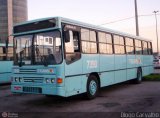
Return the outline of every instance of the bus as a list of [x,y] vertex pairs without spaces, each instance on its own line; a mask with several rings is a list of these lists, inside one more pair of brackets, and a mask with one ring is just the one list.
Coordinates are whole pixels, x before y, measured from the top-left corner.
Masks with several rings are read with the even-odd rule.
[[11,83],[11,77],[13,62],[13,44],[0,43],[0,84],[9,83]]
[[111,85],[126,81],[131,80],[135,83],[139,83],[142,81],[142,77],[153,73],[153,66],[152,43],[151,41],[141,37],[134,36],[129,34],[116,31],[73,20],[67,18],[57,17],[53,17],[51,18],[47,18],[24,22],[13,27],[14,45],[14,64],[12,78],[11,91],[14,93],[18,93],[41,94],[48,96],[53,96],[51,95],[66,97],[84,93],[88,99],[92,99],[96,97],[98,92],[100,88]]

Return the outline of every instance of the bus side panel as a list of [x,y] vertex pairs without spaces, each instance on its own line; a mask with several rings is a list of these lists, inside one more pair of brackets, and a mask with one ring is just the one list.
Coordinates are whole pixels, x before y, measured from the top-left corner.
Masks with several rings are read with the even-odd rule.
[[11,82],[11,75],[13,63],[12,61],[0,61],[0,83],[4,83]]
[[153,73],[152,66],[153,68],[152,64],[153,66],[153,56],[151,55],[144,55],[143,58],[143,76],[149,75],[149,74]]
[[126,67],[127,60],[126,62],[126,55],[115,55],[115,70],[116,70],[126,69],[127,65]]
[[99,65],[101,74],[100,77],[101,87],[102,87],[114,84],[114,55],[100,55],[100,67]]
[[148,72],[148,67],[147,69],[148,62],[147,64],[148,60],[146,59],[148,59],[147,55],[143,55],[143,69],[142,67],[143,72],[143,76],[146,76]]
[[13,62],[11,61],[0,61],[0,73],[12,72],[12,70]]
[[120,71],[115,71],[115,83],[118,83],[126,81],[126,70],[118,70]]
[[[128,55],[128,62],[127,66],[128,64],[127,75],[127,80],[135,79],[137,76],[137,69],[138,67],[142,67],[143,65],[143,56],[139,55],[135,55],[137,56],[130,56],[130,58]],[[135,57],[135,59],[133,58]]]
[[70,64],[65,64],[65,76],[72,76],[81,75],[82,73],[82,59],[79,60]]
[[126,77],[126,55],[115,55],[115,83],[119,83],[127,80]]
[[143,69],[143,76],[144,76],[148,75],[149,71],[149,67],[143,67],[142,71]]
[[99,54],[85,54],[87,55],[83,54],[82,56],[83,60],[83,74],[89,74],[93,72],[99,72]]
[[99,65],[100,69],[100,72],[102,72],[114,70],[114,55],[100,55],[100,67]]
[[86,89],[87,85],[88,76],[86,75],[81,76],[82,79],[81,86],[82,90],[81,88],[81,93],[83,93],[87,91]]
[[114,71],[110,72],[107,72],[101,73],[100,77],[101,81],[100,79],[101,85],[101,87],[103,87],[114,84]]
[[137,69],[139,67],[143,67],[143,55],[136,55],[136,59],[135,62]]
[[66,78],[66,85],[65,89],[66,93],[66,97],[79,94],[87,92],[86,91],[87,85],[87,81],[88,77],[85,75],[77,77]]
[[66,86],[65,85],[66,96],[70,96],[75,95],[81,93],[82,93],[81,90],[82,77],[80,76],[73,76],[75,77],[71,77],[65,78],[65,82]]
[[66,96],[76,95],[81,90],[82,76],[81,78],[82,74],[82,67],[83,67],[82,63],[82,59],[79,60],[70,64],[65,64],[65,86]]
[[133,79],[137,77],[137,70],[136,57],[135,55],[127,55],[127,80],[129,80]]
[[132,68],[134,69],[127,69],[127,80],[135,79],[137,76],[137,68]]
[[150,63],[149,70],[149,74],[152,74],[154,71],[153,61],[154,59],[153,55],[150,55],[149,57]]
[[13,73],[2,73],[4,74],[0,74],[0,83],[7,83],[11,82],[11,74]]

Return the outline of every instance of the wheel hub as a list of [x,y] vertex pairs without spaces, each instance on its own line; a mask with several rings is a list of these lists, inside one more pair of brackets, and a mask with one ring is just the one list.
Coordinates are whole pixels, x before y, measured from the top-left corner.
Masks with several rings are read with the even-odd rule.
[[93,95],[95,94],[97,90],[97,86],[96,82],[92,80],[90,83],[89,88],[89,90],[92,96]]

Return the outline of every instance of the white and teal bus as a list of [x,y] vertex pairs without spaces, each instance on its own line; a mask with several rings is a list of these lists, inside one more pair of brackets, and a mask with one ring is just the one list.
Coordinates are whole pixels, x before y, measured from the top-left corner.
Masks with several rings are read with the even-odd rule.
[[14,93],[28,93],[35,94],[54,95],[66,97],[83,93],[86,93],[86,96],[90,99],[95,98],[99,90],[99,88],[130,80],[132,80],[136,83],[140,83],[143,76],[151,74],[153,71],[153,64],[152,45],[151,41],[143,38],[131,35],[84,23],[64,18],[58,17],[52,17],[54,18],[49,18],[31,21],[30,21],[14,26],[14,63],[12,79],[11,91]]
[[11,83],[11,76],[13,64],[13,44],[0,43],[0,84],[9,83]]

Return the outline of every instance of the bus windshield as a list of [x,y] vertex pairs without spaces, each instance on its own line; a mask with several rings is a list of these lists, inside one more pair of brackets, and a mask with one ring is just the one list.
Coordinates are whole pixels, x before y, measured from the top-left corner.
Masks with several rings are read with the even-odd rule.
[[48,32],[40,33],[29,35],[19,36],[14,38],[15,44],[15,51],[16,55],[15,60],[15,65],[21,65],[19,66],[26,65],[51,65],[58,64],[62,62],[61,40],[60,36],[60,32],[58,31],[52,31]]

